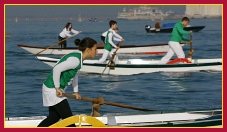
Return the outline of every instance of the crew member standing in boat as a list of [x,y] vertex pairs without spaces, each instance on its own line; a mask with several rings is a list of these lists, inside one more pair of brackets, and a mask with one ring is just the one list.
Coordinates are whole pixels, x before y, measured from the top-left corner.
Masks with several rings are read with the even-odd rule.
[[[66,97],[63,97],[63,94],[66,89],[68,85],[72,84],[74,93],[73,95],[77,98],[75,99],[81,99],[81,97],[79,93],[78,92],[78,73],[82,66],[82,62],[86,59],[89,58],[93,58],[96,56],[97,50],[97,42],[94,40],[90,38],[85,38],[81,41],[77,39],[77,44],[79,48],[79,51],[76,51],[68,54],[62,57],[56,64],[46,80],[44,82],[42,87],[43,105],[49,109],[49,116],[41,122],[38,126],[39,127],[46,127],[51,125],[59,121],[59,119],[64,119],[69,117],[73,115],[69,105]],[[75,126],[74,123],[73,125],[69,125],[71,126]]]
[[161,26],[160,25],[160,20],[158,20],[155,24],[155,29],[156,31],[160,31]]
[[[59,41],[61,41],[67,38],[71,37],[80,33],[81,31],[74,30],[72,24],[68,22],[65,27],[59,35],[58,37]],[[67,46],[67,41],[66,40],[64,41],[60,43],[59,42],[59,47],[62,48],[66,48]]]
[[[100,63],[104,63],[106,60],[109,54],[110,58],[112,56],[114,52],[113,47],[117,49],[117,48],[121,48],[120,47],[115,45],[113,41],[114,40],[118,39],[119,40],[122,42],[125,40],[118,34],[115,31],[113,31],[117,29],[117,22],[113,20],[110,20],[109,23],[110,28],[106,33],[104,50],[102,57],[101,57],[98,62]],[[115,56],[114,61],[116,63],[118,63],[118,58],[119,57]],[[102,36],[105,34],[105,32],[104,32]],[[102,40],[102,37],[101,38]]]
[[[116,33],[114,37],[113,35],[113,40],[118,42],[123,41],[121,39],[123,38],[119,35],[119,31],[118,26],[115,30],[114,28],[115,33]],[[101,39],[105,44],[105,39],[108,32],[107,30],[106,32],[102,33],[101,38]]]
[[185,55],[181,45],[180,44],[181,41],[191,41],[183,36],[185,34],[189,34],[193,32],[191,31],[184,31],[186,30],[182,29],[188,25],[190,21],[188,17],[183,17],[181,21],[177,22],[174,26],[173,30],[171,34],[171,38],[169,42],[168,41],[169,47],[169,49],[165,56],[161,59],[160,64],[166,64],[171,58],[174,54],[174,53],[176,54],[178,58],[185,58]]

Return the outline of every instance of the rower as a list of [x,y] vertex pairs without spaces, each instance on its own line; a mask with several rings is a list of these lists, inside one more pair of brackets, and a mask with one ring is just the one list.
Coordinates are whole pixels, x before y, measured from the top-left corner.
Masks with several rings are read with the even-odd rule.
[[158,20],[155,24],[155,29],[156,31],[160,31],[161,26],[160,25],[160,20]]
[[[62,42],[59,43],[59,48],[66,48],[67,47],[67,43],[66,40],[65,40],[64,39],[69,38],[82,32],[80,31],[74,30],[72,26],[72,25],[73,24],[68,22],[65,27],[60,33],[58,37],[58,38],[60,42],[61,40]],[[73,35],[71,35],[72,32]],[[64,40],[64,41],[63,41],[62,40]]]
[[[121,40],[122,41],[124,41],[124,39],[118,34],[113,30],[117,29],[117,22],[113,20],[110,20],[109,23],[110,28],[107,32],[105,39],[105,43],[104,52],[102,56],[99,60],[98,62],[100,63],[104,63],[109,55],[110,57],[112,56],[114,52],[113,47],[117,49],[121,48],[120,47],[115,45],[113,41],[114,39],[112,38],[117,38]],[[114,61],[115,62],[119,61],[118,60],[117,56],[115,56]]]
[[181,45],[180,44],[181,41],[192,41],[188,39],[183,36],[183,34],[190,34],[193,32],[191,31],[185,31],[184,28],[185,27],[189,24],[190,21],[188,17],[183,17],[181,21],[180,21],[175,24],[172,32],[170,41],[168,42],[169,48],[169,49],[165,56],[161,59],[160,64],[166,64],[171,58],[174,54],[176,54],[178,58],[185,58],[185,55]]

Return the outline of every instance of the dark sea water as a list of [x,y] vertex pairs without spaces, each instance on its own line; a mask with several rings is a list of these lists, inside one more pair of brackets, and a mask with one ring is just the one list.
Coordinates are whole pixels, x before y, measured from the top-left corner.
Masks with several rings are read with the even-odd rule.
[[[106,101],[119,103],[139,107],[165,111],[166,110],[198,110],[222,108],[222,72],[190,72],[188,73],[155,73],[126,76],[102,76],[94,74],[80,74],[79,79],[79,90],[81,95],[94,98],[103,96]],[[57,42],[58,33],[62,30],[67,22],[6,22],[6,33],[12,37],[6,40],[6,70],[5,109],[6,117],[31,116],[44,116],[48,114],[48,109],[42,106],[42,95],[41,90],[43,82],[49,74],[51,67],[35,59],[36,57],[16,45],[21,43],[36,46],[48,46]],[[196,26],[205,25],[205,29],[193,34],[193,48],[195,51],[193,58],[222,58],[222,19],[192,19],[190,24]],[[169,42],[170,34],[149,34],[145,32],[145,25],[149,24],[154,25],[155,22],[146,20],[134,21],[118,20],[118,26],[121,34],[125,39],[125,45],[133,44],[137,45],[165,43]],[[100,42],[100,34],[108,29],[108,21],[102,21],[100,22],[72,22],[75,29],[83,31],[77,38],[91,37]],[[91,103],[83,101],[77,101],[69,99],[70,105],[74,114],[90,114],[91,110]],[[101,114],[110,113],[123,113],[136,112],[138,111],[115,107],[113,106],[101,105]],[[145,59],[161,59],[162,56],[149,56]],[[74,46],[73,42],[74,38],[68,40],[68,46]],[[186,56],[189,50],[189,46],[185,46],[184,49]],[[72,87],[68,86],[67,93],[72,93]],[[167,20],[164,22],[173,22],[176,20]],[[131,57],[129,58],[137,58],[138,56]]]

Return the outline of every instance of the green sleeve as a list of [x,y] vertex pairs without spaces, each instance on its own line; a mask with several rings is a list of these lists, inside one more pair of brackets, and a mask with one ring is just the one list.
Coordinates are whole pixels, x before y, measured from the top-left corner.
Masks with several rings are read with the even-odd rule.
[[191,41],[189,39],[184,36],[182,36],[182,40],[185,41]]
[[180,22],[176,27],[177,29],[180,33],[181,34],[191,34],[189,33],[191,32],[187,31],[184,30],[182,25],[181,24]]

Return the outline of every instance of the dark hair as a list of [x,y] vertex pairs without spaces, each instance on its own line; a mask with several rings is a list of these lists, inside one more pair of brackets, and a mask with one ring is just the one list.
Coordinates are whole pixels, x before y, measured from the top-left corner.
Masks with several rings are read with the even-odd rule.
[[183,17],[181,21],[186,21],[190,22],[190,19],[187,17]]
[[117,22],[113,20],[110,20],[109,23],[110,28],[112,25],[117,24]]
[[74,42],[77,47],[78,45],[78,49],[83,52],[84,50],[85,52],[86,48],[91,48],[96,44],[98,43],[93,39],[88,37],[85,38],[81,40],[79,39],[75,39]]
[[[71,26],[72,24],[72,23],[68,22],[65,27],[67,30],[70,24]],[[70,28],[69,30],[70,32],[72,28]]]

